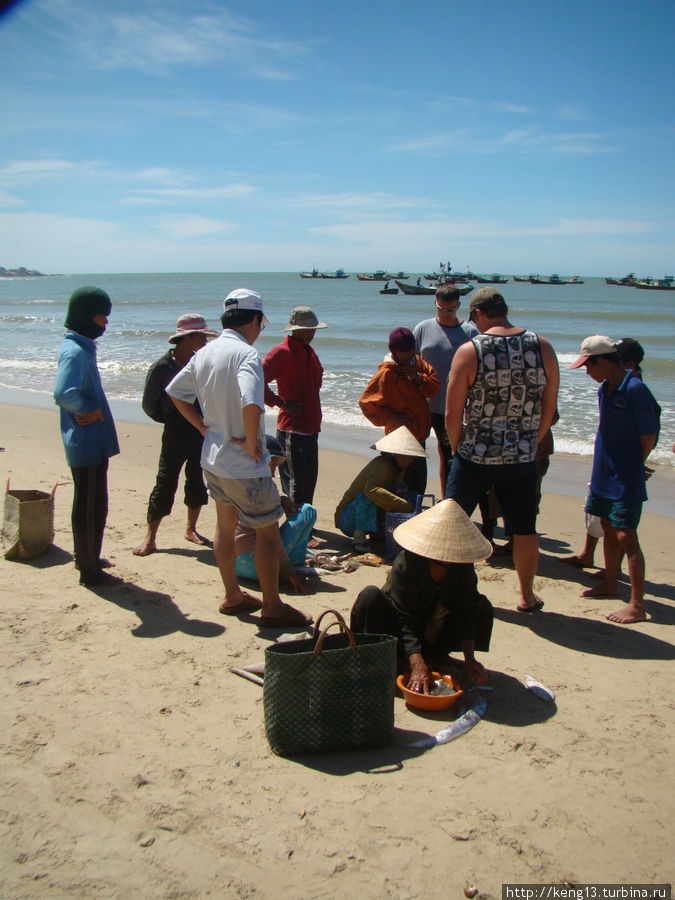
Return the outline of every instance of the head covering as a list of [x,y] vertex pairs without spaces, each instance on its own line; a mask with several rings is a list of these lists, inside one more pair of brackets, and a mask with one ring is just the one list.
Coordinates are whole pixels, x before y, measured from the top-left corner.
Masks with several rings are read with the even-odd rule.
[[260,294],[252,290],[244,288],[232,290],[227,296],[224,301],[224,312],[236,310],[250,310],[259,311],[263,313],[262,320],[265,324],[269,324],[269,321],[263,312],[262,298]]
[[75,290],[70,297],[67,315],[64,324],[67,329],[94,340],[102,335],[105,330],[105,326],[100,326],[93,321],[93,317],[97,315],[110,315],[112,304],[109,295],[102,289],[91,286],[84,286]]
[[200,315],[196,313],[187,313],[179,317],[176,323],[176,332],[169,339],[169,343],[174,344],[181,337],[195,333],[199,333],[204,334],[208,337],[218,337],[218,332],[209,329],[205,319]]
[[479,309],[487,314],[491,312],[503,315],[508,315],[508,307],[502,294],[495,288],[491,286],[484,286],[475,291],[471,296],[469,308],[469,316],[470,320],[477,309]]
[[441,562],[470,563],[487,558],[492,552],[492,545],[482,534],[455,500],[447,499],[412,517],[396,528],[393,533],[394,540],[403,548],[424,557]]
[[401,426],[376,442],[372,447],[380,452],[386,452],[392,454],[398,454],[408,456],[427,457],[426,451],[406,426]]
[[590,357],[603,355],[617,352],[617,347],[614,341],[610,338],[606,336],[597,334],[588,337],[583,340],[581,344],[579,357],[571,364],[571,368],[578,368],[584,365]]
[[616,350],[622,363],[622,364],[633,363],[638,366],[644,360],[644,350],[642,346],[637,340],[630,338],[624,338],[619,341],[616,346]]
[[299,330],[323,328],[327,327],[326,323],[320,322],[311,308],[307,306],[299,306],[294,308],[291,312],[288,326],[284,327],[284,331],[289,332]]
[[415,349],[415,340],[412,332],[408,329],[404,327],[397,327],[390,332],[389,339],[389,348],[391,352],[398,351],[404,352]]

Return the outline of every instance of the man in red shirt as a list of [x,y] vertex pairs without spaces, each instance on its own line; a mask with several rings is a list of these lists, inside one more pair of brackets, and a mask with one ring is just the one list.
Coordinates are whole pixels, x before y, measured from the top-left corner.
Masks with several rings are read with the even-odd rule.
[[[277,436],[286,458],[279,471],[283,490],[298,508],[307,503],[312,504],[318,473],[318,437],[322,417],[320,399],[323,369],[316,354],[310,345],[318,328],[327,328],[308,306],[298,306],[291,311],[289,325],[283,330],[290,332],[283,342],[270,350],[263,360],[265,384],[265,404],[278,407]],[[268,385],[276,381],[277,395]]]

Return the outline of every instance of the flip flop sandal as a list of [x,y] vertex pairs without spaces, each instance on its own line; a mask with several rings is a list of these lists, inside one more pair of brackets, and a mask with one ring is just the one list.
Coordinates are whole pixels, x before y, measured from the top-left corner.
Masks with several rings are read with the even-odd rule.
[[283,604],[282,610],[278,615],[270,616],[260,616],[260,623],[261,627],[270,628],[279,628],[291,626],[299,626],[306,627],[312,624],[313,620],[312,617],[307,615],[287,604]]
[[219,612],[224,615],[232,616],[241,614],[245,612],[249,612],[258,610],[262,608],[262,602],[257,598],[248,594],[244,594],[240,602],[234,605],[226,606],[224,601],[219,608]]
[[544,607],[544,602],[538,598],[535,603],[527,607],[519,606],[515,607],[518,612],[529,614],[536,612],[540,610]]

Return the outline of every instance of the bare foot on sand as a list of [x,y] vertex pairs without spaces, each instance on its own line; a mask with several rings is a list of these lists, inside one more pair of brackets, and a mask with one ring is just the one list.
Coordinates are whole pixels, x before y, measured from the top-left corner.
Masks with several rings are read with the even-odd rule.
[[157,550],[156,544],[154,539],[146,538],[143,542],[132,551],[134,555],[143,557],[149,555]]
[[207,539],[208,538],[203,537],[193,530],[186,530],[185,537],[186,540],[200,546],[212,546],[212,542]]
[[608,620],[621,624],[629,624],[646,621],[647,617],[642,606],[634,606],[631,602],[628,606],[617,611],[606,615]]
[[614,598],[618,596],[617,591],[617,585],[610,585],[604,582],[595,587],[587,589],[580,596],[592,598]]
[[573,555],[573,556],[561,558],[561,561],[566,564],[579,568],[590,568],[594,567],[593,558],[589,558],[582,555]]

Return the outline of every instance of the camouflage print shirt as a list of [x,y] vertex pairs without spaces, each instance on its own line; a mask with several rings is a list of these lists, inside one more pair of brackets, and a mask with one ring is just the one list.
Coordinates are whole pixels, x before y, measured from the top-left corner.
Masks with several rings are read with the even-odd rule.
[[471,462],[488,465],[501,465],[530,462],[535,458],[542,407],[541,399],[547,380],[538,336],[532,331],[524,330],[514,335],[481,334],[471,339],[477,354],[478,366],[476,379],[469,389],[464,415],[464,427],[457,452],[462,458]]

